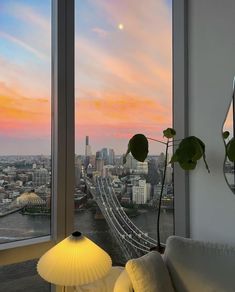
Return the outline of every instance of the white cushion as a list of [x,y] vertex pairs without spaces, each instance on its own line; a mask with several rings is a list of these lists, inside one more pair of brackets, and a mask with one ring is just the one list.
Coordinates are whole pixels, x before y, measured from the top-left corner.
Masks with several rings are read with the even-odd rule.
[[[168,272],[166,267],[160,254],[157,251],[153,251],[139,258],[135,259],[129,260],[126,265],[126,270],[131,281],[135,292],[174,292]],[[122,291],[125,292],[127,291]]]

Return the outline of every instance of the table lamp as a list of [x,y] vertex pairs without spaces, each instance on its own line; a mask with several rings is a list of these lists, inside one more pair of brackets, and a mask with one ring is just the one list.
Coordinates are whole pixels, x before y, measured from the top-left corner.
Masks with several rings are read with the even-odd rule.
[[73,287],[86,284],[91,283],[105,276],[109,271],[111,269],[112,263],[110,256],[96,244],[81,234],[81,233],[77,231],[60,242],[44,254],[39,260],[37,266],[37,270],[40,276],[45,280],[53,284],[63,286],[65,291],[65,286],[73,286]]

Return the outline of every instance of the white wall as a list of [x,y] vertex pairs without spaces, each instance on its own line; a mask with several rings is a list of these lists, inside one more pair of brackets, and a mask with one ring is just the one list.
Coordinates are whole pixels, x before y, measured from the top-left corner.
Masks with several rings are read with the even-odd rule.
[[190,227],[191,237],[196,239],[230,243],[235,243],[235,196],[230,190],[225,181],[223,173],[224,147],[223,141],[221,137],[222,126],[229,105],[231,100],[233,75],[235,75],[235,0],[189,0],[189,118],[189,130],[191,135],[196,135],[206,142],[208,163],[211,169],[211,174],[208,174],[202,162],[196,170],[190,174]]

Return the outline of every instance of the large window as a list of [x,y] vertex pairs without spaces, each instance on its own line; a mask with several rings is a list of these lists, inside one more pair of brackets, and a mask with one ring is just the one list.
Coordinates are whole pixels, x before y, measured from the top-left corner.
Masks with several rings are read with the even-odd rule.
[[4,243],[46,235],[50,234],[51,194],[51,74],[51,1],[2,0],[0,6],[0,124],[0,243]]
[[[129,138],[136,133],[143,133],[147,136],[157,139],[162,139],[162,130],[172,125],[172,29],[172,1],[160,0],[152,0],[142,3],[133,0],[123,1],[88,1],[76,0],[75,29],[76,66],[75,83],[76,124],[75,193],[75,227],[98,243],[111,254],[114,263],[120,263],[131,257],[140,255],[147,252],[149,248],[156,245],[156,236],[157,204],[160,194],[164,155],[160,144],[150,142],[150,154],[144,163],[137,162],[133,157],[129,156],[124,166],[122,162],[122,156],[126,150]],[[170,165],[167,170],[167,178],[164,191],[161,221],[161,236],[163,243],[169,235],[173,234],[173,193],[172,170]]]
[[[9,265],[38,258],[49,248],[76,228],[92,239],[110,253],[114,263],[124,263],[128,258],[145,253],[150,246],[156,245],[156,233],[157,205],[162,174],[163,149],[157,143],[150,143],[150,154],[144,163],[139,163],[129,156],[125,166],[121,161],[131,135],[139,132],[156,139],[161,138],[163,129],[172,125],[172,30],[172,2],[167,0],[150,0],[144,3],[134,1],[52,0],[3,0],[0,4],[0,189],[0,274],[2,278],[18,267]],[[173,232],[173,195],[172,170],[168,167],[161,221],[162,242]],[[184,35],[183,0],[175,1],[175,20],[180,36]],[[178,217],[176,221],[177,234],[185,235],[185,227],[179,228],[186,220],[181,220],[181,206],[186,209],[185,201],[175,200],[177,207],[174,211]],[[182,69],[180,76],[185,74],[183,69],[184,51],[178,46],[178,56],[175,60],[174,70]],[[182,88],[186,88],[183,79],[175,83],[174,91],[183,99]],[[174,116],[182,129],[181,116],[182,102],[178,102],[179,112]],[[181,186],[179,199],[186,194],[180,179],[175,182]],[[29,263],[30,270],[34,273],[35,263]],[[180,129],[180,137],[185,135]],[[74,220],[71,219],[75,208]]]

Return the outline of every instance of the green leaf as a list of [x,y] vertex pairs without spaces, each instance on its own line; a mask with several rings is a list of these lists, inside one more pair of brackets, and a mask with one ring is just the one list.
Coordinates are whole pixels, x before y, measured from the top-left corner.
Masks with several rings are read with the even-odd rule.
[[232,138],[227,145],[227,153],[228,159],[232,162],[234,162],[235,160],[235,138]]
[[128,146],[128,148],[135,159],[141,162],[144,162],[148,154],[148,141],[146,137],[142,134],[135,134],[130,140]]
[[208,165],[206,161],[205,150],[205,144],[198,138],[194,136],[190,136],[186,138],[185,138],[181,141],[172,158],[172,162],[179,162],[180,166],[185,170],[191,170],[195,169],[198,160],[202,158],[203,158],[205,165],[206,169],[210,172]]
[[226,132],[223,132],[222,136],[223,134],[223,138],[224,140],[228,138],[230,134],[230,132],[228,131],[224,131]]
[[190,136],[190,137],[185,138],[181,141],[179,145],[178,158],[179,161],[186,162],[190,160],[195,161],[199,160],[202,157],[205,150],[205,146],[203,142],[201,140],[194,136]]
[[182,169],[183,168],[185,170],[191,170],[195,169],[195,168],[197,164],[197,163],[196,161],[188,160],[190,161],[180,162],[179,163]]
[[176,134],[176,131],[172,128],[168,128],[163,131],[163,136],[169,139],[169,138],[173,138]]

